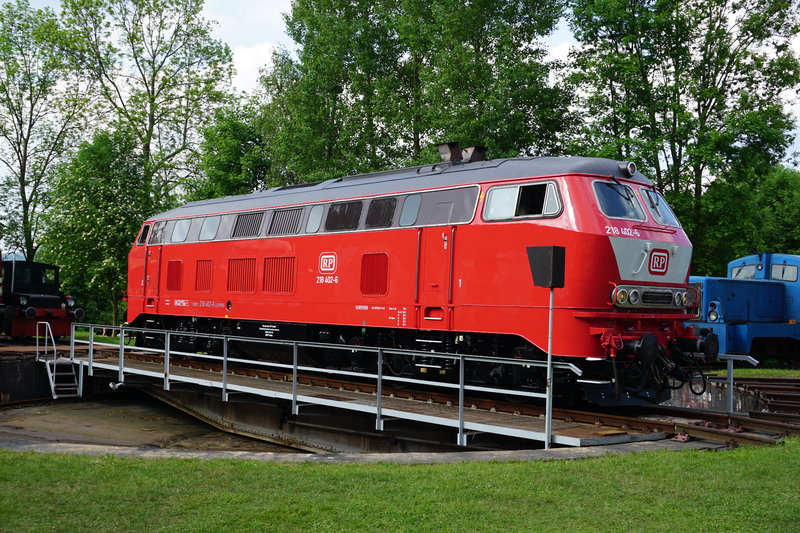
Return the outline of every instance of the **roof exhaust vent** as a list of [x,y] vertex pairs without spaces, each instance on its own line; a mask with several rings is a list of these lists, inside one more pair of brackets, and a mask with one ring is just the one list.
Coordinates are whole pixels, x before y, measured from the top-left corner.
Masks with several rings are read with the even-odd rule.
[[450,142],[444,143],[437,144],[440,156],[443,162],[454,162],[462,160],[462,154],[460,144],[456,142]]
[[466,148],[462,151],[461,158],[464,163],[474,162],[479,161],[483,161],[485,157],[487,151],[486,147],[480,146],[473,146]]

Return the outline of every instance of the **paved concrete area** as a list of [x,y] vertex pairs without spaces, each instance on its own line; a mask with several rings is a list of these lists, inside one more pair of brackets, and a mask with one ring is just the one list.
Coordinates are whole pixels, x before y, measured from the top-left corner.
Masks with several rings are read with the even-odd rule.
[[705,441],[692,441],[685,443],[669,440],[634,442],[613,445],[508,451],[474,451],[431,453],[300,453],[262,441],[232,435],[212,428],[162,403],[145,396],[135,395],[106,398],[102,401],[59,401],[0,408],[0,448],[14,451],[99,456],[109,454],[119,457],[217,459],[238,459],[256,461],[336,463],[367,463],[382,462],[405,463],[448,463],[468,461],[519,461],[597,457],[610,454],[658,450],[719,449],[721,445]]
[[102,400],[59,400],[0,408],[0,436],[32,442],[69,443],[114,447],[152,449],[228,450],[259,452],[285,452],[293,450],[264,441],[248,438],[221,431],[163,403],[143,395],[129,394],[109,397]]
[[653,441],[604,446],[557,448],[549,450],[483,451],[439,453],[371,454],[319,454],[208,450],[179,450],[142,447],[49,442],[18,438],[0,434],[0,448],[23,452],[87,455],[95,456],[109,454],[119,457],[152,458],[233,459],[256,461],[331,463],[370,463],[385,462],[409,464],[414,463],[452,463],[470,461],[520,461],[587,458],[608,455],[658,450],[723,449],[721,445],[706,441],[692,441],[684,443],[669,440]]

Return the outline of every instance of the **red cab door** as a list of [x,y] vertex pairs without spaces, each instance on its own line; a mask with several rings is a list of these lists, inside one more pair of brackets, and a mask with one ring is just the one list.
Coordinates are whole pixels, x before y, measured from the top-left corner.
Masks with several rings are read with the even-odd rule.
[[421,228],[420,251],[419,308],[419,324],[422,329],[449,329],[452,309],[452,281],[455,227],[449,226]]
[[143,312],[157,312],[158,307],[160,280],[160,268],[162,245],[147,246],[143,283],[144,289],[144,307]]

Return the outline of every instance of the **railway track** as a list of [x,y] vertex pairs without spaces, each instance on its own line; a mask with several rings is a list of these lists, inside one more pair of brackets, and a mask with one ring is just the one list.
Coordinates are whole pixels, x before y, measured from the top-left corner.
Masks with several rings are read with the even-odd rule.
[[736,386],[757,396],[765,402],[771,412],[800,415],[800,379],[786,378],[736,378]]
[[[553,417],[560,420],[608,426],[646,432],[664,432],[679,440],[698,438],[731,445],[755,445],[774,444],[786,436],[800,436],[800,415],[788,415],[784,413],[751,413],[747,417],[702,410],[659,407],[645,410],[588,411],[557,408],[553,410]],[[464,408],[509,413],[522,416],[544,417],[544,406],[474,395],[465,397]],[[297,376],[299,384],[377,395],[377,386],[371,383],[347,380],[321,375],[301,375]],[[401,398],[422,402],[457,405],[457,394],[421,389],[391,387],[384,384],[382,390],[383,396]],[[291,373],[247,367],[232,367],[227,370],[232,374],[286,382],[292,380]],[[170,364],[218,373],[223,369],[220,365],[188,359],[172,359]],[[125,357],[153,363],[163,363],[163,357],[144,353],[128,352]]]

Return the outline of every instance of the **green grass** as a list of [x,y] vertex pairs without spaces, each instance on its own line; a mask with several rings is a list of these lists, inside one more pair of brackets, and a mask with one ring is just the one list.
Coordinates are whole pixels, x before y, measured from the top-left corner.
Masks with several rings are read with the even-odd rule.
[[797,531],[800,526],[800,439],[791,439],[776,447],[746,447],[724,452],[652,452],[581,460],[419,465],[369,464],[264,463],[227,460],[139,459],[48,455],[0,451],[0,531],[163,531],[167,532],[310,531],[692,531]]
[[[96,342],[114,344],[119,345],[119,336],[103,336],[99,334],[102,330],[100,329],[95,329],[94,341]],[[79,330],[75,332],[75,339],[78,340],[87,341],[88,343],[89,337],[89,330],[87,329],[85,330]],[[126,344],[133,344],[133,337],[131,337],[126,339]]]
[[[753,377],[763,377],[786,378],[800,379],[800,369],[763,368],[754,367],[752,368],[734,368],[734,377],[748,378]],[[723,368],[721,369],[712,371],[709,373],[723,377],[727,377],[727,370]]]

